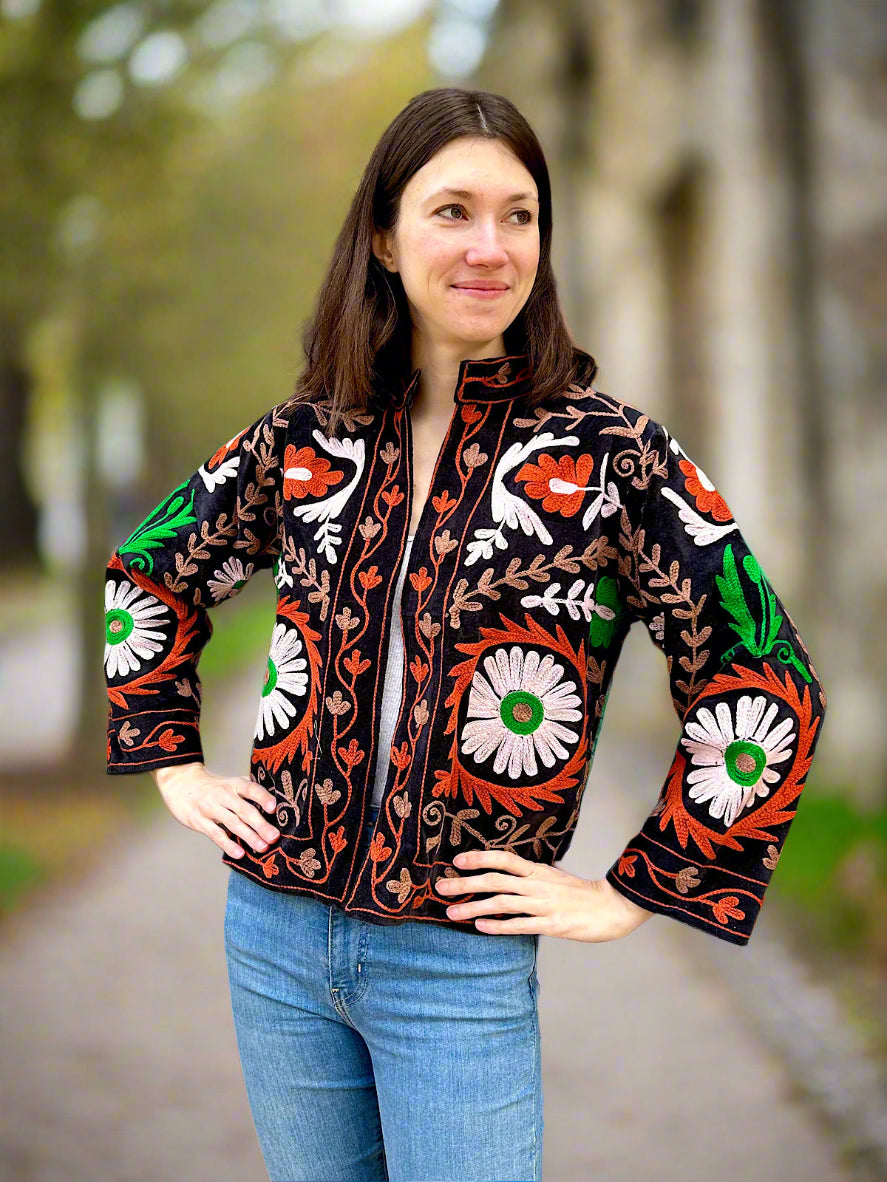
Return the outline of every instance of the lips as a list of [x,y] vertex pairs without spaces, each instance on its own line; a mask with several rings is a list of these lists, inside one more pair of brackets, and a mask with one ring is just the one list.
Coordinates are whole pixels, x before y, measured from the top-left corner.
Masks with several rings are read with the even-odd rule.
[[465,290],[502,291],[508,290],[507,285],[495,283],[490,283],[480,281],[473,283],[462,283],[453,285],[456,289]]

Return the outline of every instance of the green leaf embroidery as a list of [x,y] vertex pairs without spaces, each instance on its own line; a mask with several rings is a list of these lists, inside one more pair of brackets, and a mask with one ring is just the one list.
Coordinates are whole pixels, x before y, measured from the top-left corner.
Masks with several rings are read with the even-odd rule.
[[745,599],[732,550],[732,544],[727,544],[723,556],[723,576],[717,574],[714,578],[722,596],[721,605],[726,609],[736,622],[729,625],[739,636],[746,648],[751,652],[756,652],[756,626]]
[[592,616],[589,632],[589,642],[592,647],[609,647],[622,616],[622,606],[619,599],[617,581],[609,576],[601,576],[595,589],[595,603],[613,613],[607,618],[601,616],[595,611]]
[[188,485],[187,479],[152,511],[119,548],[120,555],[135,555],[131,566],[149,574],[153,573],[153,561],[150,552],[175,537],[177,532],[184,527],[196,523],[197,519],[194,510],[194,492],[192,488],[188,502],[181,493]]
[[739,635],[741,643],[734,646],[721,656],[723,662],[731,659],[741,646],[754,656],[769,655],[775,648],[775,656],[784,664],[793,666],[809,684],[812,680],[810,673],[799,660],[792,645],[778,635],[784,618],[777,610],[776,596],[754,555],[748,553],[743,560],[743,569],[750,582],[757,586],[760,609],[760,621],[755,620],[741,583],[731,544],[726,545],[723,556],[723,575],[715,575],[715,581],[722,595],[721,604],[734,620],[729,627]]

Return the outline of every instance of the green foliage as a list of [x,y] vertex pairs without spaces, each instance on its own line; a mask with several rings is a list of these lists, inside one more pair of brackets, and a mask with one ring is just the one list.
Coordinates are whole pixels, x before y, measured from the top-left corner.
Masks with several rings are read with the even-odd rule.
[[887,806],[868,813],[857,808],[849,791],[836,786],[828,790],[809,789],[802,798],[783,849],[770,891],[805,917],[805,924],[822,938],[845,950],[861,951],[880,939],[887,902]]
[[21,898],[30,890],[41,884],[46,878],[44,866],[26,849],[14,842],[5,839],[0,845],[0,915],[10,911]]

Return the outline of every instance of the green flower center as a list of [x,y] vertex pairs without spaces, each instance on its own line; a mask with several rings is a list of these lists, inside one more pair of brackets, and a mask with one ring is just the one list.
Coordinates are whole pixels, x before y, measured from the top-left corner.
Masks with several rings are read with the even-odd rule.
[[728,774],[733,781],[747,788],[757,782],[766,765],[766,754],[763,748],[752,742],[745,740],[738,740],[730,743],[725,752],[725,763]]
[[277,670],[271,658],[268,658],[266,673],[262,693],[263,697],[268,696],[276,686],[278,678]]
[[544,711],[541,700],[530,692],[520,690],[506,694],[500,705],[500,716],[503,723],[508,729],[517,734],[529,734],[536,730],[544,719]]
[[106,613],[106,639],[109,644],[116,645],[128,639],[134,628],[134,622],[131,614],[121,609],[112,609]]

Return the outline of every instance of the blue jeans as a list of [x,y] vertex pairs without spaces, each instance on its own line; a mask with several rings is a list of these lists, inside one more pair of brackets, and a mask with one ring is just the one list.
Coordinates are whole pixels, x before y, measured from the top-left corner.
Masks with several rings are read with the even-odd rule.
[[[320,899],[270,890],[234,869],[230,872],[224,928],[233,1017],[245,1084],[262,1154],[272,1182],[348,1182],[391,1179],[406,1182],[540,1182],[543,1120],[537,970],[538,935],[470,932],[427,921],[385,926],[348,914]],[[364,826],[363,842],[369,843],[375,813]]]

